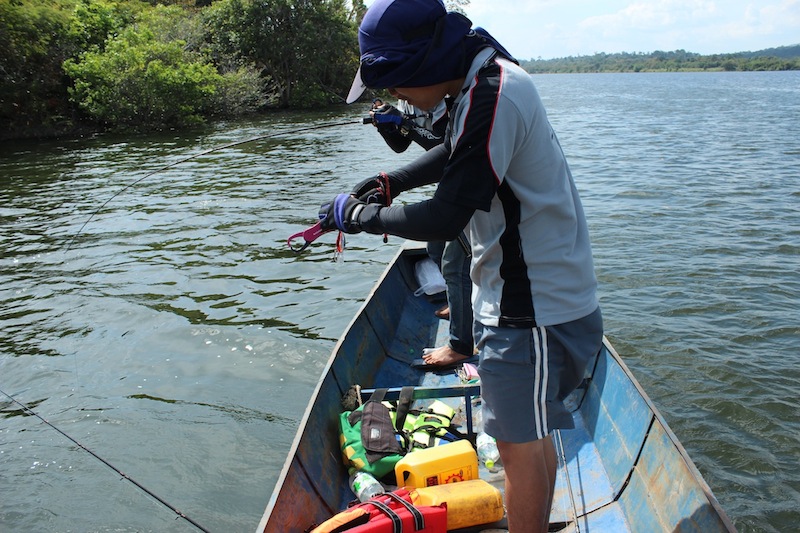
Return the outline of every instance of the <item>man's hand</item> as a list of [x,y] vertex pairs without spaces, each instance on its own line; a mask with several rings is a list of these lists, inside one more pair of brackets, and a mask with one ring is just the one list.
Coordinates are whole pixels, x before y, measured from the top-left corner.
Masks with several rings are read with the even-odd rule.
[[343,193],[338,195],[329,203],[323,204],[320,208],[319,213],[319,217],[322,222],[321,227],[325,230],[332,230],[337,229],[346,233],[359,233],[361,229],[358,219],[358,215],[366,204],[349,194]]
[[391,198],[387,198],[386,189],[387,185],[382,174],[365,179],[356,185],[350,194],[368,204],[377,203],[383,206],[391,205]]
[[405,117],[403,113],[393,106],[387,104],[379,109],[375,110],[372,116],[373,120],[373,124],[375,124],[379,131],[387,131],[392,132],[397,131],[399,127],[403,124]]

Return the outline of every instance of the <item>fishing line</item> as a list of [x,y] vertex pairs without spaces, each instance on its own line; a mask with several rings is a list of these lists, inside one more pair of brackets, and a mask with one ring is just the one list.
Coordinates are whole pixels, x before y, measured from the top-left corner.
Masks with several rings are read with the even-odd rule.
[[555,432],[557,443],[559,458],[564,468],[564,473],[566,480],[567,488],[572,508],[574,524],[576,533],[580,533],[580,525],[578,521],[578,513],[571,483],[561,434],[561,430],[556,430]]
[[259,140],[266,139],[289,133],[297,133],[335,127],[352,124],[360,124],[360,122],[347,121],[334,122],[287,131],[281,131],[257,136],[242,140],[229,143],[208,149],[202,151],[175,161],[149,173],[125,186],[115,193],[94,211],[90,215],[66,245],[65,253],[69,251],[74,242],[91,220],[105,208],[111,201],[124,192],[150,177],[175,166],[193,159],[216,151],[241,145]]
[[26,412],[34,416],[82,449],[100,461],[122,477],[163,505],[175,513],[178,517],[182,518],[200,530],[206,533],[210,533],[209,531],[182,512],[129,476],[112,464],[54,425],[40,415],[27,405],[1,389],[1,393],[18,405]]

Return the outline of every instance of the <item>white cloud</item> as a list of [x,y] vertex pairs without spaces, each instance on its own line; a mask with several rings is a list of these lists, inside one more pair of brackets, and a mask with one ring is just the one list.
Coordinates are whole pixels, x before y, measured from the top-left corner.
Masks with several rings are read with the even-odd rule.
[[697,25],[708,22],[716,14],[716,7],[714,2],[699,0],[663,0],[656,2],[640,2],[631,4],[616,12],[584,19],[579,25],[581,29],[590,30],[601,29],[604,33],[621,32],[632,30],[660,30],[666,28],[672,28],[679,24]]
[[800,0],[608,0],[601,2],[594,0],[472,0],[466,11],[475,24],[486,28],[514,54],[523,59],[541,57],[545,58],[592,54],[596,52],[645,52],[680,49],[700,53],[728,53],[800,43]]

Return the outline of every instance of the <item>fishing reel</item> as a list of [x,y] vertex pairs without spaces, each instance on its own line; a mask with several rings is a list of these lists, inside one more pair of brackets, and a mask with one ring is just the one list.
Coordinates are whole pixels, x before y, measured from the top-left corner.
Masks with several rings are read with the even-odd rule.
[[367,124],[372,124],[373,122],[373,116],[371,115],[362,118],[362,124],[366,125]]

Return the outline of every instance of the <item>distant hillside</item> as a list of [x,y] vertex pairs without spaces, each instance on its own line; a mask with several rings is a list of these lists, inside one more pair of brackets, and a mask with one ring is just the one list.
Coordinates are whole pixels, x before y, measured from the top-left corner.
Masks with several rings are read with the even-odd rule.
[[583,73],[606,72],[665,72],[688,71],[765,71],[800,70],[800,44],[773,48],[752,52],[744,52],[725,54],[702,55],[681,50],[667,52],[659,51],[648,53],[617,53],[613,54],[599,53],[589,56],[566,57],[548,60],[538,60],[520,61],[521,66],[531,73]]
[[754,52],[739,52],[744,57],[775,57],[788,59],[795,58],[800,58],[800,44],[766,49]]

